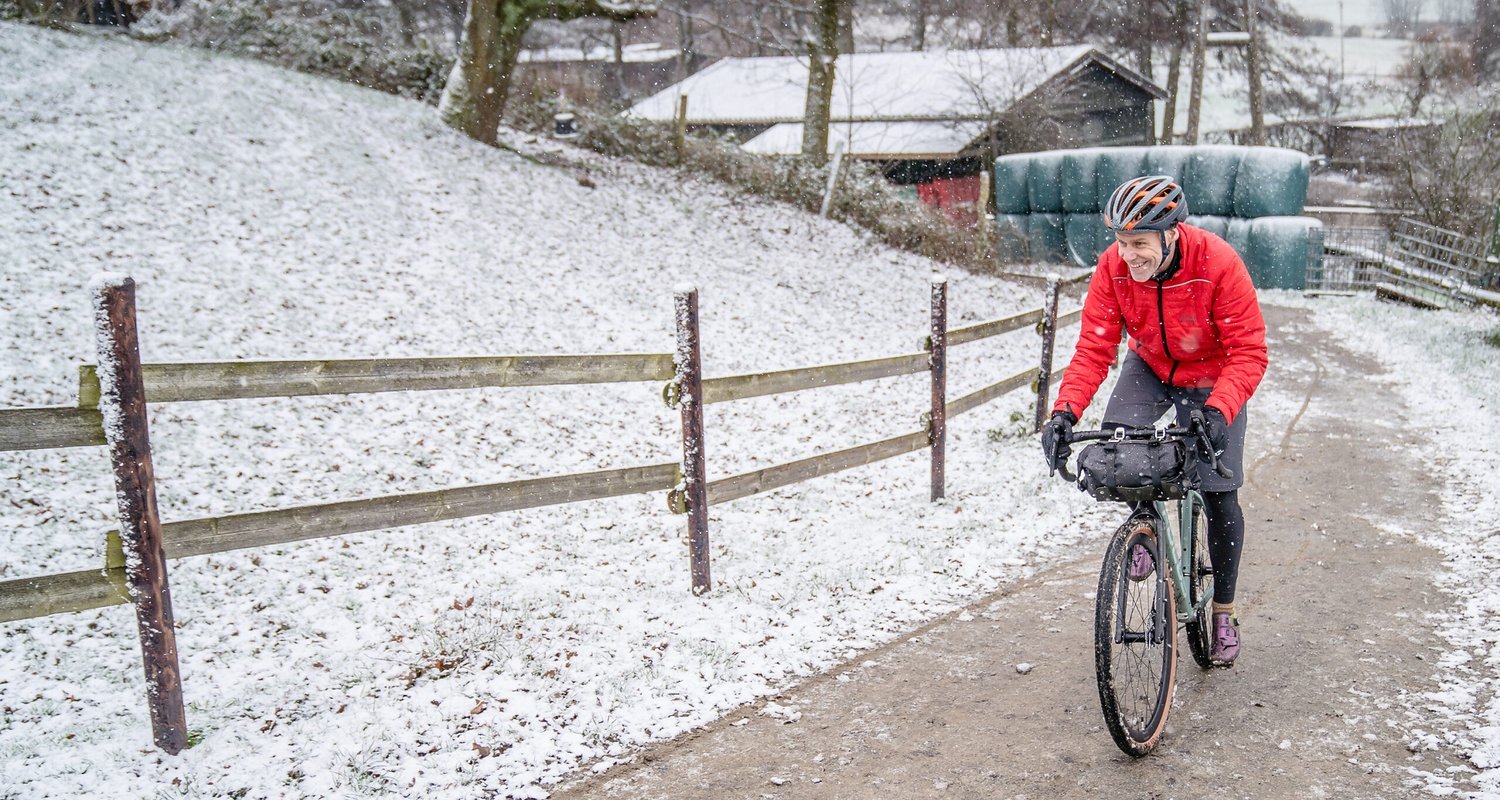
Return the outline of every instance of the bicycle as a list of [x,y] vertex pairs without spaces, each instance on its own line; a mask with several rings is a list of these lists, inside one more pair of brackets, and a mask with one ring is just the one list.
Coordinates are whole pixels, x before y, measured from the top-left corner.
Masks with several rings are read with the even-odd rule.
[[[1098,499],[1132,502],[1133,511],[1112,537],[1105,554],[1095,600],[1095,663],[1101,710],[1116,746],[1131,757],[1145,756],[1155,748],[1164,734],[1175,685],[1178,623],[1184,627],[1194,660],[1204,669],[1211,669],[1213,572],[1208,557],[1203,499],[1198,490],[1198,451],[1206,452],[1210,467],[1228,479],[1234,474],[1219,462],[1200,421],[1185,428],[1143,428],[1074,432],[1068,442],[1099,441],[1079,454],[1080,476],[1069,471],[1066,459],[1057,467],[1063,476]],[[1152,567],[1150,575],[1130,574],[1137,546],[1146,548]]]

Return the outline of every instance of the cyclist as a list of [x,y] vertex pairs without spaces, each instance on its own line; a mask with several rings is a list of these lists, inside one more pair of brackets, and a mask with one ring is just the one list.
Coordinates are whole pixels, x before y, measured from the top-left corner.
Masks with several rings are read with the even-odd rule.
[[[1188,211],[1182,187],[1170,176],[1144,176],[1127,181],[1113,192],[1102,215],[1115,240],[1100,256],[1085,299],[1078,345],[1061,383],[1051,419],[1042,428],[1042,444],[1049,467],[1056,467],[1071,455],[1070,433],[1113,365],[1123,333],[1129,333],[1129,350],[1103,416],[1103,428],[1151,426],[1173,405],[1180,420],[1201,418],[1214,448],[1235,478],[1223,479],[1202,463],[1199,468],[1208,526],[1208,548],[1214,575],[1211,660],[1225,666],[1232,665],[1241,646],[1234,601],[1245,521],[1236,492],[1243,484],[1243,449],[1247,417],[1244,407],[1268,368],[1265,327],[1253,283],[1239,255],[1221,237],[1185,223]],[[1149,549],[1139,545],[1131,555],[1129,578],[1140,581],[1155,570]]]

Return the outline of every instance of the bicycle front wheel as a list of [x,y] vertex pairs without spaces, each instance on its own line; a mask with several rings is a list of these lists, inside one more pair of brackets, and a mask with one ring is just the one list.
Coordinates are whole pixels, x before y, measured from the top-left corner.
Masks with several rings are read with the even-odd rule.
[[1190,579],[1188,583],[1189,598],[1197,610],[1186,626],[1186,634],[1193,657],[1200,667],[1206,670],[1215,666],[1210,656],[1212,644],[1211,599],[1214,593],[1214,576],[1207,544],[1207,521],[1200,501],[1195,507],[1191,520],[1192,527],[1191,538],[1193,544]]
[[[1096,672],[1102,711],[1107,726],[1118,748],[1132,757],[1145,756],[1156,746],[1164,733],[1175,682],[1176,598],[1167,575],[1154,517],[1137,516],[1126,522],[1115,533],[1105,554],[1096,597],[1095,640]],[[1139,546],[1150,556],[1150,573],[1136,552]]]

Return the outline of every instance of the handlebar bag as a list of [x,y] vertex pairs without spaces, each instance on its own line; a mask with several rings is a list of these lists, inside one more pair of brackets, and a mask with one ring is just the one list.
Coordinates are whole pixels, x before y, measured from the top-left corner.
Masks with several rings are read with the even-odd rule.
[[1094,442],[1084,447],[1079,458],[1079,487],[1096,499],[1137,503],[1158,500],[1173,500],[1183,498],[1188,487],[1183,474],[1187,460],[1186,445],[1181,439],[1138,441],[1127,440]]

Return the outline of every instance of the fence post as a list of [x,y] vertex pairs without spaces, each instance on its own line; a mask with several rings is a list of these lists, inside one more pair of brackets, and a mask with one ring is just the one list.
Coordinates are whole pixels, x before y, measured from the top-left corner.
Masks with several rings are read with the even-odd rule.
[[1036,381],[1037,399],[1035,418],[1035,429],[1039,432],[1049,416],[1050,385],[1056,329],[1057,325],[1060,278],[1055,274],[1048,274],[1045,292],[1043,317],[1040,327],[1042,342],[1041,362]]
[[135,282],[127,276],[107,274],[96,277],[93,285],[96,340],[101,397],[99,404],[115,477],[116,494],[126,565],[126,583],[136,611],[155,744],[169,754],[177,754],[187,745],[187,731],[171,601],[155,489],[135,313]]
[[944,461],[945,457],[946,397],[947,280],[943,275],[934,275],[931,279],[931,325],[930,332],[931,412],[929,434],[931,453],[931,500],[935,501],[945,496]]
[[692,585],[694,595],[702,595],[711,589],[705,467],[701,362],[697,289],[690,286],[678,286],[675,294],[676,342],[675,361],[682,419],[683,445],[683,486],[682,497],[687,509]]
[[844,154],[845,143],[841,140],[836,142],[829,170],[829,174],[824,196],[820,208],[820,216],[827,218],[830,209]]
[[688,97],[685,93],[679,96],[679,102],[676,117],[674,121],[674,144],[678,164],[684,163],[686,156],[686,138]]

